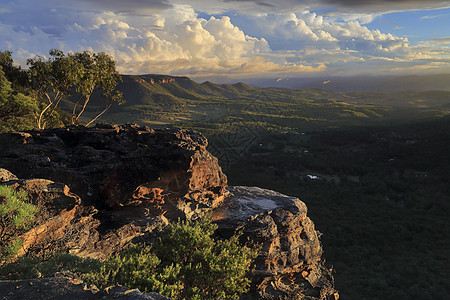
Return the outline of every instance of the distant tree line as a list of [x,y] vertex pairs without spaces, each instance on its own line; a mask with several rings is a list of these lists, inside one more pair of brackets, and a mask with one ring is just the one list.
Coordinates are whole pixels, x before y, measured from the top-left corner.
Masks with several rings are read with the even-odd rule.
[[[43,129],[47,127],[55,127],[68,124],[80,124],[80,119],[91,99],[93,93],[99,91],[105,101],[103,110],[84,125],[88,126],[96,120],[115,103],[122,104],[124,101],[122,93],[116,90],[117,83],[122,79],[116,68],[115,62],[112,57],[103,52],[95,53],[88,51],[65,54],[61,50],[53,49],[49,51],[49,58],[36,56],[27,60],[28,69],[26,70],[14,64],[11,51],[0,51],[0,131],[20,130],[34,128]],[[60,109],[61,100],[69,96],[75,97],[71,113],[65,112]]]

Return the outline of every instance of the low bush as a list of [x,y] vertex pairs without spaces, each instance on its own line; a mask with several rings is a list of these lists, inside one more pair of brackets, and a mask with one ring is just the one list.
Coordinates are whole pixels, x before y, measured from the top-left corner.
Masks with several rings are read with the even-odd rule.
[[239,236],[235,235],[227,240],[215,240],[211,237],[217,228],[217,224],[212,224],[210,218],[206,217],[196,222],[189,221],[181,222],[171,225],[169,232],[155,247],[155,251],[163,264],[180,269],[178,277],[183,282],[183,289],[179,297],[183,299],[223,299],[227,298],[238,299],[240,294],[247,292],[251,282],[246,276],[250,269],[252,260],[256,257],[257,251],[241,245],[238,240]]
[[36,215],[39,210],[38,207],[32,204],[28,201],[28,197],[26,191],[16,191],[8,186],[0,185],[0,264],[10,258],[16,255],[22,244],[22,241],[17,237],[22,233],[27,230],[34,221]]
[[94,284],[101,288],[113,285],[123,285],[132,288],[137,288],[143,292],[156,291],[172,298],[176,298],[180,294],[182,287],[181,281],[176,278],[179,273],[179,269],[176,269],[171,266],[162,267],[162,269],[158,269],[161,261],[155,254],[151,252],[149,247],[131,244],[122,252],[108,259],[96,270],[82,276],[86,282]]
[[179,222],[170,226],[167,235],[156,244],[153,252],[147,247],[140,245],[131,245],[124,251],[105,261],[98,272],[92,272],[84,276],[86,280],[99,286],[103,287],[114,284],[119,284],[138,289],[144,292],[154,291],[174,299],[238,299],[240,294],[247,292],[250,286],[250,281],[246,276],[250,269],[252,261],[257,256],[257,250],[240,245],[238,240],[239,236],[235,235],[228,240],[220,241],[214,240],[212,236],[218,225],[211,223],[210,216],[198,221]]
[[14,262],[0,266],[0,279],[20,279],[47,276],[62,270],[68,270],[80,275],[85,282],[96,285],[101,288],[113,285],[122,285],[131,288],[137,288],[144,293],[153,291],[173,299],[238,299],[241,294],[247,292],[250,286],[250,280],[245,276],[249,273],[252,261],[257,256],[257,250],[239,244],[239,236],[235,235],[227,240],[214,240],[213,235],[218,226],[211,223],[211,218],[207,217],[201,220],[175,223],[169,226],[167,235],[156,244],[153,249],[147,246],[131,244],[123,251],[102,262],[97,260],[81,258],[67,254],[55,254],[48,259],[23,257]]

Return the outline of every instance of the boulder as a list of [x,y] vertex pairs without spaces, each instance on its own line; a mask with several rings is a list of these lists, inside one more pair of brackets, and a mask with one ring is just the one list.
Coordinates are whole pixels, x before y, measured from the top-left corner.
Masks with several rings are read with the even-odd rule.
[[220,167],[217,159],[206,150],[207,140],[199,133],[186,130],[152,129],[135,125],[98,125],[90,129],[83,126],[0,134],[0,165],[22,178],[43,178],[64,183],[87,204],[93,205],[97,208],[144,205],[154,207],[172,219],[194,217],[202,212],[219,204],[223,200],[227,179]]
[[69,187],[65,184],[56,182],[46,179],[18,179],[5,182],[3,184],[9,186],[12,188],[20,190],[26,190],[33,203],[45,208],[46,210],[55,211],[53,215],[57,214],[62,210],[69,210],[73,208],[77,205],[81,204],[81,198],[75,194],[71,193]]
[[104,259],[121,250],[134,238],[141,235],[140,228],[131,224],[125,224],[112,228],[108,228],[97,218],[98,210],[92,206],[83,205],[80,197],[70,191],[69,187],[64,184],[45,179],[16,179],[1,183],[17,190],[23,190],[27,192],[30,202],[40,207],[37,219],[33,227],[19,236],[23,243],[16,256],[31,255],[43,255],[51,251],[68,251],[79,256],[100,259]]
[[16,175],[13,174],[9,171],[5,169],[1,168],[0,169],[0,183],[7,182],[11,180],[14,180],[18,179]]
[[338,293],[334,289],[333,277],[330,270],[325,267],[322,258],[322,249],[319,239],[319,233],[315,230],[314,225],[307,215],[307,206],[297,198],[284,195],[277,192],[256,187],[248,187],[236,186],[228,188],[230,195],[223,202],[221,206],[213,210],[213,221],[219,225],[218,234],[225,238],[236,231],[242,232],[241,241],[245,243],[249,243],[260,247],[252,278],[253,290],[243,298],[246,299],[327,299]]

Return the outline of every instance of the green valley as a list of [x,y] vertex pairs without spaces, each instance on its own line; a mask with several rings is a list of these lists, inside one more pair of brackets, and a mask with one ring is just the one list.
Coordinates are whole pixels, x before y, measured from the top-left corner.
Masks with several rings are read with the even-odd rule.
[[[170,124],[197,129],[207,135],[212,134],[231,123],[237,123],[265,130],[292,129],[313,130],[365,124],[383,124],[413,119],[447,115],[450,109],[450,91],[412,91],[389,94],[377,93],[336,93],[317,89],[301,90],[293,90],[282,88],[256,88],[240,83],[229,85],[218,85],[207,81],[201,84],[195,82],[186,77],[177,77],[160,75],[123,76],[123,81],[118,88],[122,93],[127,102],[121,106],[115,106],[105,116],[103,120],[119,123],[133,122],[164,125]],[[94,105],[88,108],[93,113],[101,108]]]

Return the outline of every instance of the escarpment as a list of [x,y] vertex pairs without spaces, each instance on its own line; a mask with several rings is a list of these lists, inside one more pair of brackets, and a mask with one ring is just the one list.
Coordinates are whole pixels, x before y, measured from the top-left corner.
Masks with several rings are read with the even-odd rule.
[[84,257],[103,259],[121,250],[130,242],[141,241],[152,243],[160,228],[172,220],[198,218],[209,212],[219,227],[216,233],[218,238],[227,238],[237,231],[241,232],[241,242],[260,247],[252,275],[252,290],[241,299],[337,299],[338,295],[333,286],[333,277],[330,270],[325,267],[319,237],[312,221],[308,218],[306,205],[299,199],[261,188],[249,187],[229,187],[217,159],[206,150],[207,140],[199,133],[185,130],[153,129],[131,125],[98,125],[92,128],[78,127],[0,134],[0,169],[0,183],[28,191],[33,202],[44,208],[41,218],[37,225],[21,236],[24,246],[21,253],[45,251],[50,247]]

